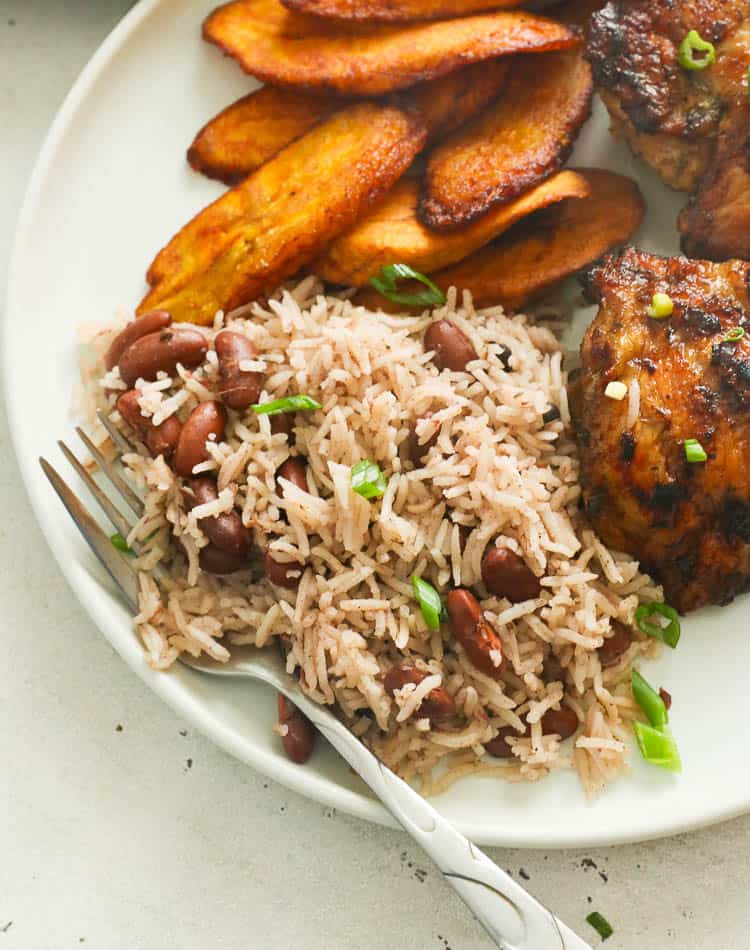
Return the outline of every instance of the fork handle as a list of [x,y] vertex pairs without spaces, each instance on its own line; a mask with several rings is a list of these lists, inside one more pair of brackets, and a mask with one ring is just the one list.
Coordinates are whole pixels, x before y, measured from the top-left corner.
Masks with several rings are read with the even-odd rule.
[[497,946],[509,950],[592,950],[589,946],[472,843],[461,834],[420,795],[382,763],[339,722],[328,715],[318,716],[315,703],[304,702],[304,711],[320,731],[368,785],[399,823],[433,860],[445,878],[474,914]]

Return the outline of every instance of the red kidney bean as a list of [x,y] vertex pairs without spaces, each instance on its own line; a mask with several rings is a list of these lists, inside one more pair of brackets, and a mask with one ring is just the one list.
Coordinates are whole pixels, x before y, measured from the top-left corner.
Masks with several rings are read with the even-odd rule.
[[512,738],[520,738],[528,733],[528,729],[521,733],[511,726],[501,727],[497,736],[485,744],[484,747],[491,756],[498,758],[509,758],[513,756],[513,752],[511,747],[506,740]]
[[294,413],[281,413],[270,416],[270,428],[272,434],[285,434],[290,442],[292,436],[294,425]]
[[606,668],[615,665],[630,646],[632,639],[632,632],[622,623],[613,619],[611,623],[613,634],[606,638],[603,644],[597,651],[602,668]]
[[172,457],[177,446],[181,432],[182,426],[177,417],[173,415],[169,417],[159,426],[152,426],[146,435],[146,444],[152,456],[157,457],[162,454],[168,462]]
[[162,454],[168,462],[175,451],[182,427],[176,416],[171,416],[158,426],[154,426],[151,419],[142,415],[138,401],[139,395],[137,390],[129,390],[118,397],[117,403],[118,410],[127,423],[143,437],[151,455],[155,458]]
[[121,377],[128,387],[132,387],[137,379],[156,380],[158,372],[163,371],[171,375],[175,372],[178,363],[187,368],[193,368],[199,365],[205,357],[208,348],[206,338],[199,331],[185,327],[169,327],[163,330],[140,337],[128,346],[118,361]]
[[297,764],[303,764],[309,759],[314,747],[316,736],[316,730],[310,721],[282,694],[278,694],[278,712],[279,724],[287,726],[287,733],[282,738],[282,743],[288,757]]
[[488,550],[483,559],[481,567],[482,579],[489,592],[504,597],[514,603],[537,598],[542,590],[539,580],[520,557],[510,549],[493,547]]
[[[455,702],[448,692],[443,687],[436,687],[424,698],[416,714],[418,718],[428,718],[434,722],[442,721],[454,715],[456,711]],[[385,675],[383,681],[386,692],[393,696],[395,691],[410,683],[418,686],[429,674],[413,666],[403,665],[393,666]]]
[[303,567],[299,562],[283,562],[275,560],[269,549],[266,549],[263,556],[263,560],[265,573],[268,579],[274,584],[291,590],[295,590],[299,584]]
[[577,729],[579,724],[577,714],[568,706],[562,704],[559,710],[549,709],[542,717],[541,722],[544,735],[554,734],[558,734],[563,741],[573,735]]
[[167,311],[155,310],[142,315],[131,322],[115,337],[110,346],[105,357],[106,369],[111,370],[119,361],[121,356],[130,345],[142,337],[162,330],[169,326],[172,321],[171,316]]
[[150,418],[142,415],[139,403],[139,394],[137,390],[133,389],[123,393],[118,397],[116,405],[118,410],[125,421],[135,430],[143,436],[151,426]]
[[463,371],[468,363],[477,358],[477,354],[467,336],[451,322],[446,320],[440,320],[432,323],[425,333],[424,340],[424,346],[426,351],[434,351],[433,361],[439,370],[448,369],[454,371]]
[[[496,679],[500,677],[504,667],[504,660],[502,644],[497,634],[485,619],[478,601],[470,591],[464,588],[458,588],[449,592],[446,599],[447,610],[450,618],[452,631],[463,647],[470,661],[482,672]],[[499,666],[494,665],[491,654],[498,652],[502,660]]]
[[658,691],[659,695],[664,703],[668,712],[672,705],[672,698],[670,693],[664,688],[660,687]]
[[211,435],[218,442],[223,437],[226,424],[226,413],[222,405],[215,401],[207,401],[195,407],[183,425],[174,458],[174,468],[178,475],[190,477],[195,466],[208,458],[206,443]]
[[283,478],[291,482],[304,491],[308,491],[305,463],[298,457],[293,457],[286,460],[280,467],[277,472],[277,478]]
[[219,394],[223,402],[232,409],[239,411],[246,409],[251,405],[257,403],[264,383],[264,373],[257,371],[248,371],[240,369],[240,362],[254,359],[257,354],[256,348],[249,338],[233,331],[223,330],[216,337],[214,343],[219,365]]
[[420,466],[423,458],[427,455],[429,451],[437,442],[440,432],[439,427],[436,431],[426,442],[420,444],[417,432],[417,422],[428,419],[434,415],[433,411],[428,411],[416,419],[411,425],[408,440],[409,457],[416,467]]
[[[239,513],[234,509],[214,517],[201,518],[198,524],[210,542],[220,549],[229,553],[244,557],[248,554],[251,540],[250,531],[243,523]],[[218,488],[213,479],[207,476],[201,476],[190,480],[189,487],[183,494],[189,509],[214,501],[218,498]]]
[[247,558],[243,556],[225,551],[210,542],[199,551],[199,564],[202,570],[209,574],[220,575],[230,574],[243,569],[247,566]]

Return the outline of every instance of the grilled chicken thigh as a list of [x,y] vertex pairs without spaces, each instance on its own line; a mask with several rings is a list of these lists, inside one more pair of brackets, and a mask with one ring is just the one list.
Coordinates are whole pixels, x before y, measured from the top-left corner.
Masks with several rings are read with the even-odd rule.
[[[659,258],[628,247],[619,257],[611,256],[589,271],[584,280],[588,296],[599,303],[599,312],[582,341],[582,371],[571,387],[571,408],[580,448],[583,497],[590,520],[607,545],[634,555],[664,584],[667,601],[682,612],[711,603],[724,603],[750,585],[750,299],[748,295],[749,264],[735,260],[721,264],[677,258]],[[671,317],[654,320],[647,312],[655,293],[667,293],[675,305]],[[685,442],[695,439],[706,452],[706,461],[688,461]],[[629,391],[621,401],[604,395],[608,383],[623,382]],[[729,332],[738,337],[747,325],[748,333],[737,340],[724,340]]]
[[[600,94],[611,115],[613,127],[673,188],[694,192],[678,223],[686,253],[721,261],[733,257],[750,258],[750,108],[747,79],[750,60],[750,0],[611,0],[591,18],[587,52]],[[680,45],[692,29],[715,47],[715,61],[704,69],[686,69],[680,62]],[[701,52],[693,54],[700,64]]]

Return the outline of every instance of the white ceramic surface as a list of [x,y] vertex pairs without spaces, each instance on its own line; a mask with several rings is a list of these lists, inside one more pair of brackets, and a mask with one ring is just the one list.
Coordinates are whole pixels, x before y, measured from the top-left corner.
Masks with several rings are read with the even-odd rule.
[[[317,800],[371,820],[386,821],[385,813],[328,747],[319,749],[306,769],[285,760],[271,731],[275,704],[270,693],[259,687],[213,681],[180,667],[170,674],[154,674],[146,666],[126,612],[46,484],[36,462],[40,452],[61,463],[54,441],[70,430],[69,403],[75,372],[75,328],[79,322],[104,321],[120,306],[133,307],[144,289],[142,275],[154,252],[187,218],[220,192],[220,187],[190,172],[183,154],[197,127],[252,85],[236,66],[200,41],[199,24],[212,5],[210,0],[147,0],[136,7],[99,50],[67,98],[40,156],[21,215],[10,273],[5,329],[4,376],[14,443],[37,518],[66,577],[98,626],[130,665],[166,701],[227,751],[281,782]],[[514,786],[487,779],[466,779],[434,802],[465,833],[481,843],[545,848],[620,842],[674,833],[750,810],[750,765],[743,754],[745,675],[750,655],[742,614],[747,602],[743,597],[730,607],[704,611],[685,622],[680,648],[649,668],[649,678],[668,687],[675,698],[673,726],[683,756],[684,772],[675,777],[644,765],[633,755],[633,774],[612,786],[593,804],[587,803],[572,773],[561,773],[533,786]],[[667,253],[677,251],[674,222],[681,201],[609,137],[600,107],[577,146],[574,161],[621,170],[639,179],[649,205],[647,219],[636,240],[642,247]]]

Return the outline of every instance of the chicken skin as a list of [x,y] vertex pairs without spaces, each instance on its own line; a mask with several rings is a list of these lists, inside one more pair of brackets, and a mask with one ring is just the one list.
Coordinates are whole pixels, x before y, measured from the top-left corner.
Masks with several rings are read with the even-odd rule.
[[[582,370],[570,387],[571,410],[580,448],[583,497],[589,520],[607,545],[633,555],[664,585],[667,602],[683,612],[711,603],[726,603],[750,585],[750,298],[748,292],[750,265],[736,260],[720,264],[683,258],[661,258],[627,247],[620,256],[609,256],[584,275],[586,293],[600,308],[581,346]],[[667,294],[675,307],[671,315],[660,320],[647,315],[654,293]],[[707,456],[705,461],[689,461],[685,441],[696,440]],[[628,392],[621,400],[604,395],[609,382],[625,383]]]
[[[750,259],[750,106],[747,81],[750,58],[750,0],[611,0],[591,18],[587,49],[597,87],[611,115],[613,131],[626,139],[633,150],[655,168],[668,185],[693,193],[678,222],[684,251],[692,256],[724,261],[733,257]],[[680,63],[680,47],[691,30],[715,47],[715,60],[704,68],[690,69]],[[692,55],[699,67],[707,54],[698,50]]]

